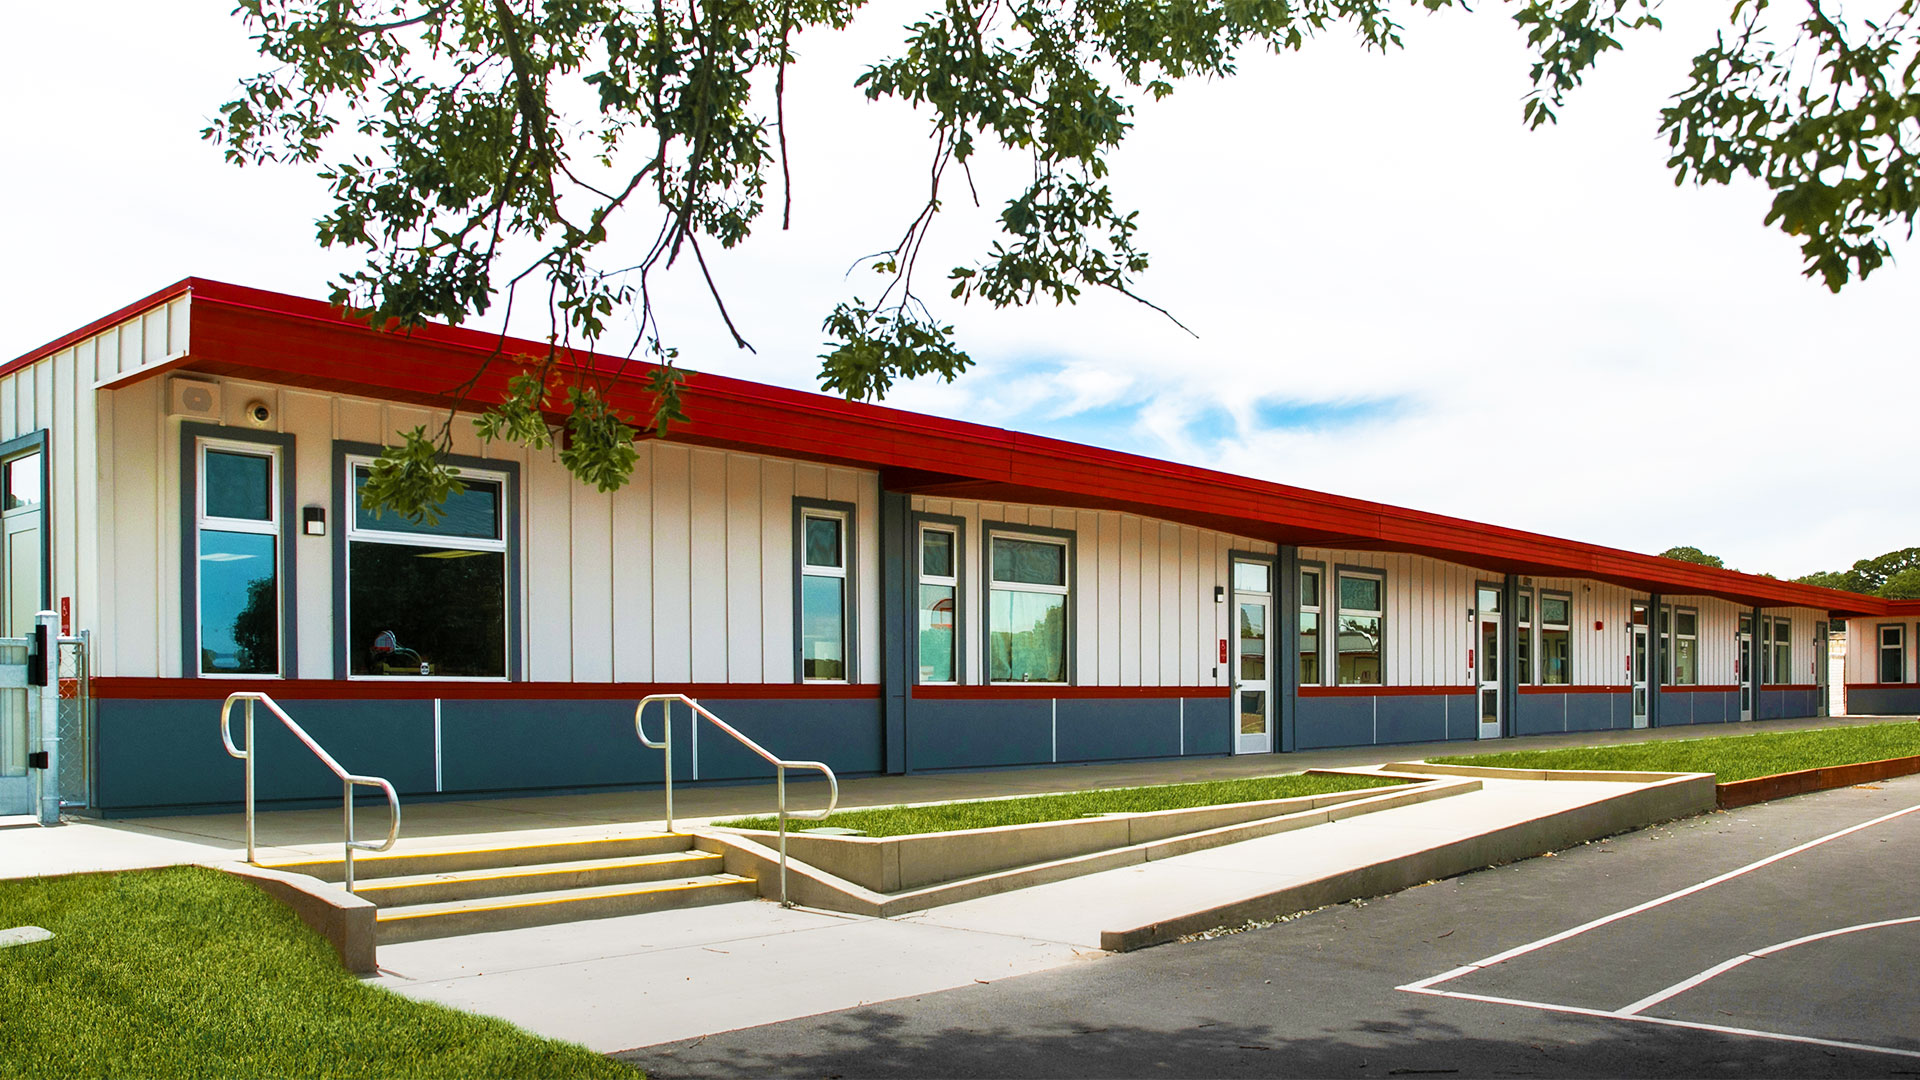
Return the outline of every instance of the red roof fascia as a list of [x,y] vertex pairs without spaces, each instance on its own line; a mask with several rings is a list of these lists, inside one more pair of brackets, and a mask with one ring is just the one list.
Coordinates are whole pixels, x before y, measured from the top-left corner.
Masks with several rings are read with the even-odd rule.
[[[1494,526],[941,417],[924,415],[715,375],[693,372],[684,391],[692,421],[675,430],[674,440],[873,468],[897,469],[1004,487],[997,497],[1116,508],[1284,542],[1309,544],[1336,537],[1378,541],[1373,546],[1540,576],[1589,577],[1671,595],[1710,594],[1762,606],[1803,606],[1852,614],[1881,613],[1888,601]],[[189,366],[196,370],[441,406],[447,394],[472,377],[477,360],[491,354],[543,356],[549,345],[460,327],[432,325],[401,333],[376,332],[323,302],[191,277],[28,356],[34,358],[187,290],[195,295]],[[609,374],[613,404],[645,421],[653,408],[644,384],[652,364],[570,351],[563,361]],[[477,409],[501,399],[516,364],[495,364],[476,382],[468,397]]]

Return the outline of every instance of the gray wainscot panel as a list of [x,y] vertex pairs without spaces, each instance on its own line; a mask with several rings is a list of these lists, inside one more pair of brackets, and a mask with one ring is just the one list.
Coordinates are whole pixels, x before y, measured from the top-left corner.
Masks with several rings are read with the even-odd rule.
[[992,700],[912,699],[908,704],[906,731],[908,769],[923,770],[1021,765],[1050,762],[1052,758],[1052,702],[1048,700]]
[[1073,699],[1056,699],[1057,749],[1060,762],[1166,757],[1179,756],[1182,726],[1179,698],[1130,699]]

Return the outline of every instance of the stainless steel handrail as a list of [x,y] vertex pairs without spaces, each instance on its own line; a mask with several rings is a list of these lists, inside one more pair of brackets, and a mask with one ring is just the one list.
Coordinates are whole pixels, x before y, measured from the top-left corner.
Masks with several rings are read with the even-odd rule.
[[[682,694],[656,694],[643,698],[636,707],[634,722],[637,737],[646,747],[663,750],[667,831],[673,832],[671,706],[676,701],[686,704],[692,713],[709,721],[775,768],[777,783],[777,806],[779,822],[780,902],[783,907],[791,907],[787,887],[787,822],[790,817],[802,820],[823,820],[837,808],[838,792],[837,776],[824,762],[780,759],[699,704],[695,698]],[[817,812],[796,813],[788,811],[786,799],[786,771],[791,767],[817,770],[825,776],[830,788],[828,806]],[[659,743],[649,739],[644,732],[643,715],[646,706],[654,702],[663,703],[663,738]]]
[[[268,695],[260,692],[237,692],[228,696],[223,705],[220,718],[221,738],[227,753],[245,762],[244,800],[248,863],[256,863],[255,822],[254,703],[260,702],[275,716],[343,782],[344,886],[349,893],[353,892],[353,851],[360,850],[380,852],[391,849],[396,841],[401,821],[401,812],[396,792],[390,782],[383,778],[350,774]],[[356,785],[378,787],[384,792],[391,812],[387,839],[381,844],[354,840],[353,789]],[[244,702],[246,749],[235,747],[230,734],[230,711],[235,702]]]

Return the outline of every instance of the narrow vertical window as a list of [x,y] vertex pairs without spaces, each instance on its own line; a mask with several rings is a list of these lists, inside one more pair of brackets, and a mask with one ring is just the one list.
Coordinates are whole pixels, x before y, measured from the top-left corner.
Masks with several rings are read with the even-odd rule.
[[508,474],[465,469],[456,470],[461,489],[447,497],[431,520],[364,508],[359,496],[372,475],[371,459],[347,457],[351,492],[346,531],[347,669],[351,678],[508,679]]
[[847,522],[845,514],[807,509],[802,515],[801,591],[801,671],[803,680],[845,681],[847,677]]
[[198,444],[200,478],[196,537],[199,674],[275,676],[281,674],[280,455],[273,447],[203,441]]
[[1905,681],[1904,638],[1905,627],[1901,625],[1884,625],[1879,628],[1878,682],[1883,683],[1900,683]]
[[1340,685],[1379,685],[1383,683],[1384,657],[1384,578],[1370,574],[1342,572],[1338,574],[1337,678]]
[[1791,639],[1791,620],[1787,618],[1777,618],[1770,620],[1773,624],[1772,644],[1773,658],[1773,682],[1783,684],[1793,683],[1793,673]]
[[1066,541],[1036,536],[996,535],[990,538],[988,628],[989,680],[995,682],[1030,682],[1063,683],[1067,680],[1068,632],[1068,550]]
[[1533,592],[1523,591],[1516,596],[1515,625],[1515,668],[1517,683],[1521,685],[1531,685],[1534,681],[1533,660]]
[[1322,607],[1322,572],[1317,569],[1302,569],[1300,576],[1301,589],[1300,596],[1298,657],[1298,679],[1301,686],[1317,686],[1322,684],[1320,631]]
[[1540,682],[1544,685],[1571,685],[1571,597],[1542,594],[1540,606]]
[[919,681],[924,684],[957,682],[957,662],[956,607],[958,599],[958,543],[955,529],[928,525],[921,528],[918,597],[918,651]]
[[1696,610],[1678,607],[1674,612],[1674,629],[1673,680],[1675,686],[1698,685],[1698,615]]
[[1674,681],[1674,653],[1672,637],[1672,607],[1668,605],[1661,605],[1658,612],[1658,629],[1662,676],[1667,684],[1672,685]]

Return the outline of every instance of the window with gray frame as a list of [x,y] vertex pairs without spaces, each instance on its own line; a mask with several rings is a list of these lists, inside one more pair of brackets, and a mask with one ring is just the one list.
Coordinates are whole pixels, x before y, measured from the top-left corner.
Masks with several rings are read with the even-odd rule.
[[1673,650],[1673,684],[1679,686],[1697,685],[1699,664],[1698,613],[1696,609],[1686,608],[1675,608],[1673,614],[1674,623]]
[[1878,673],[1877,681],[1884,684],[1901,683],[1905,681],[1905,625],[1892,624],[1879,626]]
[[847,659],[848,587],[848,515],[841,511],[806,508],[801,513],[800,619],[801,679],[809,681],[845,681],[849,678]]
[[1771,661],[1770,682],[1778,684],[1791,684],[1792,680],[1791,619],[1783,617],[1763,618],[1763,623],[1770,623],[1772,630],[1770,647]]
[[1514,655],[1516,680],[1519,685],[1530,685],[1534,682],[1533,659],[1533,594],[1529,589],[1517,593],[1514,617]]
[[1300,601],[1298,647],[1298,678],[1300,686],[1317,686],[1322,684],[1320,631],[1323,599],[1322,586],[1323,578],[1322,571],[1317,564],[1311,568],[1302,568],[1300,572]]
[[1384,574],[1341,570],[1337,573],[1338,613],[1337,636],[1337,679],[1339,685],[1382,685],[1384,672]]
[[948,684],[957,682],[959,667],[958,639],[956,632],[960,554],[957,530],[949,526],[922,524],[919,533],[918,635],[918,659],[919,682],[923,684]]
[[994,533],[989,536],[989,590],[987,620],[988,677],[991,682],[1065,683],[1068,677],[1069,613],[1068,541],[1041,535]]
[[1540,682],[1544,685],[1571,685],[1571,596],[1543,593],[1540,599]]
[[462,490],[450,495],[432,518],[412,518],[363,507],[359,495],[371,476],[372,459],[348,456],[345,460],[352,481],[346,532],[347,670],[352,678],[508,679],[508,475],[477,469],[456,469]]
[[197,571],[198,674],[221,676],[277,676],[282,673],[281,624],[281,512],[282,458],[277,446],[206,438],[195,441],[199,481],[194,554]]

